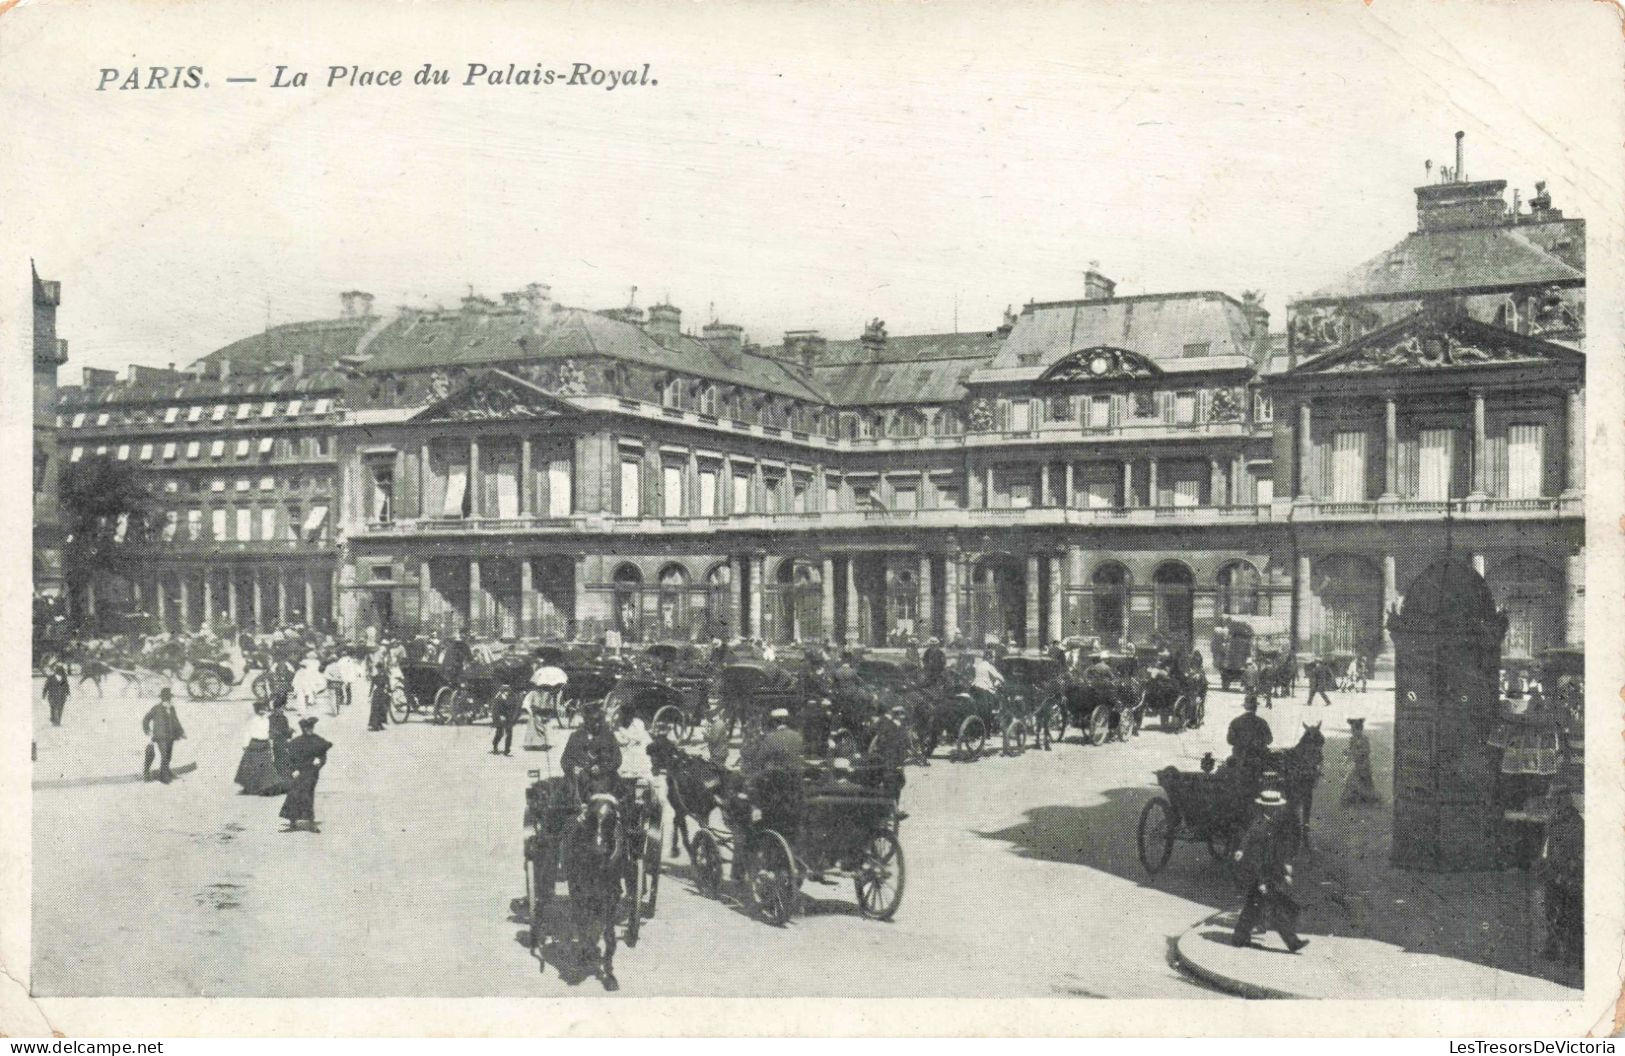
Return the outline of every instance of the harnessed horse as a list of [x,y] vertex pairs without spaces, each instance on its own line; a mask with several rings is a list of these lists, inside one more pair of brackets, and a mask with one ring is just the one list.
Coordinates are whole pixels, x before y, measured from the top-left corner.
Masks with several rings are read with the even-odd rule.
[[1291,748],[1271,751],[1269,755],[1272,768],[1281,775],[1284,795],[1297,815],[1305,847],[1309,847],[1309,824],[1313,793],[1322,771],[1325,739],[1320,722],[1312,724],[1304,723],[1300,740]]
[[[607,793],[596,793],[589,797],[584,817],[571,829],[565,853],[566,878],[570,901],[571,943],[579,955],[589,950],[593,958],[601,958],[600,976],[605,990],[619,990],[613,968],[613,960],[618,945],[615,931],[625,878],[626,843],[621,806],[616,797]],[[599,953],[599,938],[603,941],[603,953]],[[632,891],[635,913],[637,892]]]

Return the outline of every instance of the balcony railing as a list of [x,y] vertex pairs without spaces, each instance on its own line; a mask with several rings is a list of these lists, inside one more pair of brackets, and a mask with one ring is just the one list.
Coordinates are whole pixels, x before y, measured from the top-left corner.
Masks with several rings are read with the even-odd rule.
[[1288,501],[1276,505],[1290,507],[1292,520],[1346,520],[1370,521],[1379,520],[1441,520],[1448,516],[1463,520],[1508,519],[1533,519],[1557,517],[1583,517],[1584,503],[1581,494],[1527,498],[1508,498],[1500,497],[1442,500],[1398,499],[1394,500],[1340,501],[1312,500],[1293,504]]
[[268,540],[157,539],[133,540],[130,545],[141,548],[143,552],[159,556],[170,554],[199,555],[218,554],[222,555],[243,554],[317,554],[332,550],[333,541],[330,537],[312,541],[286,539]]

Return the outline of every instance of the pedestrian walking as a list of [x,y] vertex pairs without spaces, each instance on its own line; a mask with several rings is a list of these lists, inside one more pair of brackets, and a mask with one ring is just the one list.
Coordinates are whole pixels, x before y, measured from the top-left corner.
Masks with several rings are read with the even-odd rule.
[[492,702],[492,723],[494,730],[491,750],[492,754],[511,755],[514,727],[520,719],[523,698],[513,689],[506,689],[497,693]]
[[53,726],[61,726],[64,708],[70,694],[67,670],[61,663],[53,665],[44,682],[43,695],[49,706],[50,721]]
[[143,781],[151,780],[151,773],[155,757],[159,764],[158,780],[167,785],[173,778],[171,765],[174,743],[186,736],[173,702],[173,691],[166,687],[160,690],[158,702],[145,714],[142,721],[143,732],[150,738],[144,754]]
[[1291,896],[1292,866],[1288,858],[1291,844],[1289,824],[1285,819],[1286,800],[1280,792],[1271,789],[1263,791],[1255,802],[1260,810],[1246,831],[1234,856],[1237,876],[1245,892],[1243,905],[1232,936],[1233,946],[1244,947],[1252,945],[1252,934],[1256,925],[1264,923],[1277,930],[1289,953],[1295,954],[1309,944],[1297,934],[1296,927],[1300,907]]
[[391,675],[387,666],[379,665],[373,674],[369,692],[369,718],[368,731],[373,732],[381,732],[389,718],[389,707],[392,697]]
[[289,744],[289,758],[292,780],[279,815],[290,823],[286,831],[293,831],[306,824],[312,832],[319,832],[314,811],[315,792],[321,769],[325,764],[332,744],[314,732],[318,719],[314,716],[307,716],[299,720],[300,735]]
[[1320,696],[1326,706],[1332,706],[1327,691],[1333,679],[1330,663],[1320,659],[1314,659],[1307,664],[1306,679],[1309,689],[1309,695],[1304,706],[1308,707],[1313,706],[1316,695]]

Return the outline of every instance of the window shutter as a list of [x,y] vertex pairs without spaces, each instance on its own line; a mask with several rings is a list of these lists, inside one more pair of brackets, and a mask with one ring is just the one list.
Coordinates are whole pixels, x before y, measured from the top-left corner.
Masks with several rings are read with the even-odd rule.
[[397,467],[395,484],[396,502],[400,517],[413,518],[420,516],[418,485],[420,455],[414,451],[404,451],[397,456]]

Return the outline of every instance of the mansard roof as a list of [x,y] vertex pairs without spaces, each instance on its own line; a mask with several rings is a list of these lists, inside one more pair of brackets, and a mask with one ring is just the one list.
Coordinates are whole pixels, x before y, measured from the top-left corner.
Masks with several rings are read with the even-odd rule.
[[1449,291],[1491,290],[1542,284],[1577,285],[1585,283],[1584,220],[1570,218],[1562,221],[1412,232],[1397,245],[1354,268],[1341,279],[1293,303],[1303,305],[1359,298],[1400,298]]
[[1196,291],[1030,304],[1023,309],[1002,347],[990,363],[970,376],[971,383],[1036,381],[1063,360],[1084,349],[1105,348],[1126,350],[1156,364],[1164,372],[1180,372],[1253,367],[1260,352],[1240,303],[1222,292]]
[[862,340],[828,342],[813,369],[813,377],[835,405],[866,406],[919,403],[948,403],[960,401],[966,393],[964,379],[971,371],[990,361],[1005,338],[998,332],[887,336],[883,342],[866,343]]
[[482,366],[525,361],[603,356],[814,402],[824,402],[823,393],[785,365],[752,352],[742,352],[735,364],[725,361],[700,340],[686,334],[660,341],[637,325],[587,310],[560,306],[539,316],[520,309],[406,313],[383,329],[369,344],[364,373],[412,371],[440,368]]
[[1568,347],[1476,320],[1464,313],[1426,308],[1364,335],[1340,347],[1305,360],[1285,373],[1285,379],[1313,376],[1407,373],[1443,376],[1487,368],[1507,366],[1553,366],[1574,368],[1583,375],[1585,355]]

